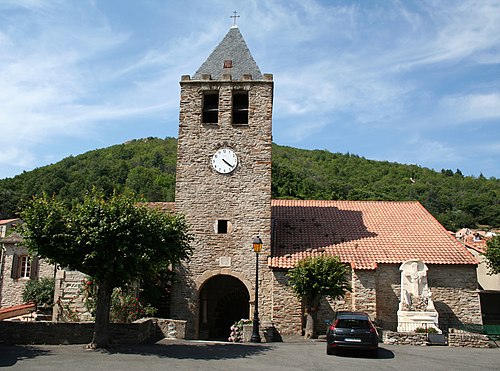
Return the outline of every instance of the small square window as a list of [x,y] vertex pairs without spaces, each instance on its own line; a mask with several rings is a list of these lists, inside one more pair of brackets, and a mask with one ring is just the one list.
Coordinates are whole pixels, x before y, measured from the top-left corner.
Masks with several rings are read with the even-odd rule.
[[217,233],[220,234],[227,234],[228,232],[228,221],[226,220],[218,220],[217,225]]

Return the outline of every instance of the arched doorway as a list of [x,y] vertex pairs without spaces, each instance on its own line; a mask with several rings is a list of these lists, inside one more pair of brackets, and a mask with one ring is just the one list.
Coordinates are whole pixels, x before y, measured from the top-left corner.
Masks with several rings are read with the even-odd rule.
[[229,337],[231,325],[243,318],[249,318],[249,294],[245,285],[235,277],[227,275],[218,275],[207,280],[201,289],[199,300],[199,339],[225,340]]

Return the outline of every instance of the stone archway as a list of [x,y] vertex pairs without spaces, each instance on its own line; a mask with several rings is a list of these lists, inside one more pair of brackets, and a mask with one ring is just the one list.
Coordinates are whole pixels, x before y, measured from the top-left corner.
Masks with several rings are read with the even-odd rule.
[[216,275],[207,280],[201,288],[199,298],[199,339],[221,340],[225,340],[229,337],[231,324],[243,318],[249,318],[249,306],[250,296],[246,286],[238,279],[230,275]]

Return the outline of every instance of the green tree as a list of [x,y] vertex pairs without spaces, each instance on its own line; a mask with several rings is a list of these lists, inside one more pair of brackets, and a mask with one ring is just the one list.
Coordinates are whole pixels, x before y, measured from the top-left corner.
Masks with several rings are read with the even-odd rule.
[[487,241],[487,247],[486,251],[484,255],[486,257],[490,275],[496,274],[500,274],[500,235],[498,235]]
[[113,288],[122,287],[135,280],[148,280],[167,266],[188,258],[191,253],[190,243],[191,237],[188,232],[186,223],[182,216],[165,213],[138,203],[131,195],[114,194],[108,197],[101,192],[95,190],[84,197],[82,202],[70,206],[55,198],[45,195],[38,197],[27,203],[21,214],[24,224],[21,232],[24,238],[24,242],[31,252],[69,269],[77,270],[93,277],[97,285],[97,301],[93,340],[87,347],[92,348],[106,347],[109,343],[109,333],[108,329],[110,304]]
[[345,264],[341,263],[339,257],[322,255],[317,257],[309,257],[299,261],[297,265],[288,272],[289,284],[294,292],[304,303],[307,317],[305,334],[305,338],[316,338],[315,324],[321,300],[324,296],[333,300],[344,296],[346,292],[351,290],[348,279],[348,275],[351,271]]

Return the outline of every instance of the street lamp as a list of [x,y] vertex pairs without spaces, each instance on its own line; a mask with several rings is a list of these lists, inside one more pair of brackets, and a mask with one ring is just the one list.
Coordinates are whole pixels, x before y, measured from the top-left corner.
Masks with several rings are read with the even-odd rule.
[[259,331],[259,327],[258,304],[258,271],[259,261],[258,256],[262,248],[263,242],[258,235],[253,241],[253,249],[256,254],[256,269],[255,290],[254,311],[252,336],[251,337],[250,342],[257,343],[261,342]]

